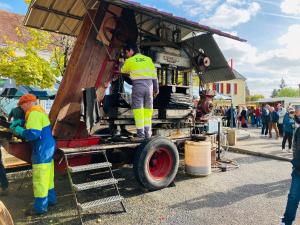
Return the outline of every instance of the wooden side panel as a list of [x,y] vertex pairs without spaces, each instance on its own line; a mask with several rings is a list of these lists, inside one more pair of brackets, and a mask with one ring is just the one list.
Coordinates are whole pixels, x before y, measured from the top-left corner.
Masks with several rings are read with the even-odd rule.
[[[63,79],[59,89],[57,95],[50,113],[50,117],[53,127],[53,133],[56,138],[61,139],[70,139],[74,137],[78,128],[80,120],[80,110],[81,92],[82,88],[95,87],[99,74],[102,78],[101,81],[110,79],[113,63],[114,62],[108,61],[106,50],[96,39],[97,33],[92,24],[88,16],[87,15],[83,22],[83,26],[79,35]],[[104,17],[106,17],[108,4],[104,2],[102,2],[97,12],[90,12],[94,18],[94,22],[97,27],[100,28]],[[100,75],[101,67],[106,66],[101,70],[105,72]],[[102,87],[104,93],[105,88]]]

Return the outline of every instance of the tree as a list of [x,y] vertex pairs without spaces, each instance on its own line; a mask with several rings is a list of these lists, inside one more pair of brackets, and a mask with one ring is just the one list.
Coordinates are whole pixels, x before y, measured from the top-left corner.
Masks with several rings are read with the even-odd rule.
[[271,98],[275,98],[277,95],[279,91],[279,89],[273,89],[271,96]]
[[298,93],[298,89],[294,88],[286,87],[278,91],[278,92],[276,96],[277,97],[298,97],[299,91]]
[[[64,55],[62,49],[58,46],[51,45],[52,38],[50,33],[36,30],[31,28],[23,29],[16,27],[16,33],[20,38],[22,40],[29,40],[24,43],[9,41],[11,40],[6,40],[6,46],[0,49],[0,72],[1,76],[13,79],[15,79],[17,85],[31,85],[43,88],[49,88],[54,86],[56,79],[56,77],[61,76],[64,70]],[[49,59],[42,57],[40,53],[46,51],[51,52]]]
[[248,102],[253,101],[257,101],[261,99],[264,99],[265,97],[265,96],[260,94],[256,94],[254,95],[250,95],[246,97],[246,101]]

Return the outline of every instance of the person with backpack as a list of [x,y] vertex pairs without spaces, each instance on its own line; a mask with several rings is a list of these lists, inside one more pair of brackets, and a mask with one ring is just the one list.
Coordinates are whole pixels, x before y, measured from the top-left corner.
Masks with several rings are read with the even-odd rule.
[[272,138],[272,131],[274,128],[276,135],[276,139],[280,138],[279,137],[279,132],[277,124],[279,120],[279,117],[278,112],[275,111],[274,107],[270,107],[270,114],[269,131],[269,138]]
[[282,142],[282,151],[286,151],[285,150],[286,141],[288,140],[288,148],[287,152],[291,152],[292,143],[293,135],[295,127],[295,123],[294,116],[295,110],[292,108],[290,108],[286,114],[288,115],[284,117],[283,124],[283,130],[284,136]]

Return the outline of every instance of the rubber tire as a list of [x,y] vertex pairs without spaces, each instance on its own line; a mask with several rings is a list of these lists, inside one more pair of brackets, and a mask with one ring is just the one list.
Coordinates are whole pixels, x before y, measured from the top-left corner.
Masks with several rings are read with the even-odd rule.
[[[179,164],[179,154],[176,146],[168,138],[157,136],[150,139],[144,141],[137,149],[134,160],[133,167],[134,172],[136,179],[142,186],[151,191],[159,190],[169,186],[173,181],[177,173]],[[159,146],[164,146],[169,152],[172,158],[172,167],[169,173],[165,178],[160,180],[156,180],[150,175],[146,165],[150,158]]]

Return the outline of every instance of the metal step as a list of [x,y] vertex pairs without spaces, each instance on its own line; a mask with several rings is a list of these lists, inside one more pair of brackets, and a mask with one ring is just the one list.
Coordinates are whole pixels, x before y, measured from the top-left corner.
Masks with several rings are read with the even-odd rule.
[[123,200],[124,198],[121,196],[111,196],[106,198],[100,199],[93,201],[80,204],[79,202],[78,206],[82,212],[90,209],[93,208],[106,204],[115,202],[119,202]]
[[112,166],[112,164],[108,162],[106,162],[102,163],[90,164],[86,165],[73,167],[69,167],[70,172],[73,173],[79,172],[92,170],[104,168],[107,168]]
[[111,185],[116,184],[119,182],[116,179],[112,178],[109,179],[106,179],[94,181],[80,184],[73,184],[73,188],[77,191],[82,191],[95,188]]

